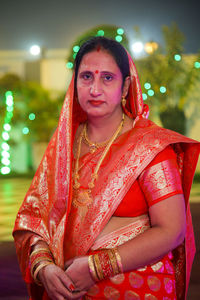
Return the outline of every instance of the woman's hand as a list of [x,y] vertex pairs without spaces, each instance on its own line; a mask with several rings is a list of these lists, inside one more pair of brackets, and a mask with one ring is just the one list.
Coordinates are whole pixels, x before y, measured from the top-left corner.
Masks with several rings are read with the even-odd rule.
[[78,292],[72,292],[74,289],[74,284],[72,281],[62,269],[54,264],[51,264],[44,267],[40,270],[38,275],[40,280],[42,283],[49,297],[53,300],[74,299],[79,299],[84,295],[85,295],[86,291]]
[[73,282],[76,288],[76,290],[82,291],[84,290],[85,291],[95,284],[94,280],[92,278],[89,270],[88,261],[88,256],[81,256],[83,257],[79,257],[70,260],[65,263],[65,272],[70,278]]

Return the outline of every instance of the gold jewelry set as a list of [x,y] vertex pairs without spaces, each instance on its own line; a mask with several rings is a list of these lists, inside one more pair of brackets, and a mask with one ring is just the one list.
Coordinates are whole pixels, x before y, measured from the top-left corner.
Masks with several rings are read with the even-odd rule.
[[[87,135],[87,125],[85,124],[78,140],[77,154],[76,157],[74,170],[73,177],[74,182],[73,187],[74,191],[73,200],[73,204],[75,207],[82,208],[82,217],[84,217],[87,211],[87,205],[90,205],[93,201],[91,193],[92,188],[94,188],[95,184],[95,180],[97,180],[98,176],[98,172],[102,163],[110,148],[115,139],[117,138],[123,128],[125,116],[123,113],[122,120],[119,125],[112,137],[108,140],[102,143],[94,143],[90,141]],[[88,188],[86,189],[80,189],[79,174],[79,163],[82,141],[84,140],[89,146],[92,150],[92,152],[93,152],[99,148],[104,147],[106,147],[105,148],[96,166],[92,175],[91,176],[91,180],[88,184]]]
[[[77,152],[73,177],[74,181],[73,187],[74,191],[73,201],[73,205],[80,208],[80,207],[84,209],[83,218],[87,211],[87,205],[91,204],[93,200],[91,195],[91,191],[95,185],[95,181],[98,177],[98,172],[102,163],[110,148],[115,139],[117,138],[123,128],[125,116],[123,113],[122,119],[120,123],[112,137],[106,141],[101,143],[95,143],[90,140],[87,135],[87,125],[85,124],[79,138],[78,143]],[[120,256],[117,249],[108,249],[103,250],[93,255],[88,255],[88,263],[90,271],[91,276],[95,281],[99,281],[104,279],[118,274],[123,272]],[[89,147],[92,154],[98,149],[104,147],[105,148],[99,160],[91,177],[91,182],[89,182],[87,189],[80,190],[79,175],[79,162],[81,150],[81,145],[83,140]],[[32,251],[30,258],[31,270],[31,274],[35,282],[39,285],[41,284],[37,277],[40,270],[44,267],[50,264],[54,264],[54,260],[51,251],[47,248],[40,248]]]

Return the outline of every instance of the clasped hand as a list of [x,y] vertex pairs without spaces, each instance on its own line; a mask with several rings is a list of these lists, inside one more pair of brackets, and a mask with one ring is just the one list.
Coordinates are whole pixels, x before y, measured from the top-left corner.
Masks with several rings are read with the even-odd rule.
[[92,278],[90,274],[88,263],[88,256],[80,256],[82,257],[77,257],[73,259],[69,260],[65,263],[65,272],[70,279],[71,279],[75,286],[76,290],[81,291],[87,291],[90,287],[94,285],[95,283]]
[[[59,267],[53,264],[46,266],[39,271],[39,277],[49,297],[54,300],[73,299],[80,299],[85,295],[87,291],[94,283],[92,279],[89,270],[88,263],[88,259],[87,255],[82,257],[78,257],[70,260],[65,263],[65,272]],[[73,285],[76,288],[73,291]]]

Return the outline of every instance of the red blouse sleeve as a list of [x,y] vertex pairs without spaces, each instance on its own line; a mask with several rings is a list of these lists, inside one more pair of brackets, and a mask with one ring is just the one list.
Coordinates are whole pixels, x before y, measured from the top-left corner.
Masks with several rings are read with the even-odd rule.
[[183,194],[180,175],[177,164],[176,159],[176,155],[171,146],[169,146],[162,151],[161,151],[147,167],[141,174],[139,177],[139,183],[142,190],[145,196],[145,197],[149,207],[156,203],[167,198],[176,194]]

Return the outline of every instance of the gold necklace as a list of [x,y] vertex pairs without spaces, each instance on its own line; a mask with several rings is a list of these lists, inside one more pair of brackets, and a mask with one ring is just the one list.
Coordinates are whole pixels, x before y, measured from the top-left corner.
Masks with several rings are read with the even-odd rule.
[[102,163],[112,144],[117,137],[120,133],[123,127],[124,123],[124,119],[125,115],[123,113],[122,121],[113,135],[109,140],[95,168],[94,172],[91,176],[91,181],[88,185],[88,189],[80,190],[82,191],[79,190],[80,186],[79,179],[80,177],[78,173],[79,169],[79,161],[82,141],[84,137],[84,127],[81,133],[78,141],[77,154],[75,162],[74,174],[73,175],[74,182],[73,187],[74,191],[73,200],[73,205],[78,208],[82,207],[81,218],[85,217],[85,215],[87,212],[87,205],[90,205],[93,201],[91,194],[91,189],[95,187],[94,183],[95,181],[98,177],[98,172],[100,167]]
[[83,130],[83,135],[84,141],[89,147],[89,149],[90,153],[94,153],[96,150],[105,146],[109,143],[110,139],[107,140],[101,143],[93,142],[88,138],[87,131],[87,126],[85,123]]

